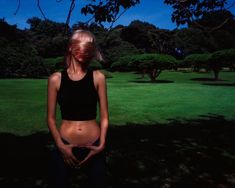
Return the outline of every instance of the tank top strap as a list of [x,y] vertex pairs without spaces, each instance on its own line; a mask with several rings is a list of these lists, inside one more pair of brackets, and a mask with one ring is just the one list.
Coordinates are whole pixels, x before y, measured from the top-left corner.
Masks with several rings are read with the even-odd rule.
[[61,72],[61,82],[64,82],[67,77],[67,73],[66,69],[63,69]]
[[89,78],[92,84],[94,84],[93,71],[92,69],[88,69],[87,71],[88,71]]

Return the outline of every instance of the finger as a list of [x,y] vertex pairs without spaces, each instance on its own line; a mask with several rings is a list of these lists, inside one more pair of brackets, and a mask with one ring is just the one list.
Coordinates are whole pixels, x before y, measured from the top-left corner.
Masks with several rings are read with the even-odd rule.
[[77,166],[76,162],[74,162],[72,158],[70,158],[69,163],[70,163],[70,167],[76,167]]
[[63,160],[66,164],[68,160],[68,157],[65,155],[63,155]]
[[75,164],[78,164],[80,161],[76,158],[74,154],[72,152],[71,157],[71,158]]
[[77,145],[75,144],[69,144],[68,146],[72,148],[75,147],[77,147]]
[[70,163],[68,159],[65,159],[64,162],[66,165],[70,166]]
[[88,160],[93,154],[91,151],[79,164],[79,166],[80,166]]
[[78,159],[77,159],[72,151],[72,148],[77,146],[73,145],[75,144],[70,144],[68,145],[71,149],[70,153],[69,151],[69,156],[68,156],[72,161],[73,164],[77,163],[78,164],[79,163]]
[[67,165],[71,167],[74,166],[74,163],[70,156],[66,156],[64,159],[64,161]]
[[71,160],[68,160],[66,161],[67,165],[71,167],[72,165],[70,161]]
[[85,146],[83,147],[85,147],[92,150],[96,150],[98,147],[97,146],[87,145]]

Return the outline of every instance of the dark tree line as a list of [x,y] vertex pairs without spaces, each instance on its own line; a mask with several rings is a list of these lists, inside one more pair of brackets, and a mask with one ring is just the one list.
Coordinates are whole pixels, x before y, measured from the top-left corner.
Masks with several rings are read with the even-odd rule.
[[4,20],[0,20],[0,78],[11,77],[38,77],[46,74],[46,69],[44,66],[42,58],[38,53],[38,52],[34,45],[29,41],[29,37],[26,32],[20,30],[16,28],[16,25],[11,26],[7,24]]
[[[216,0],[212,2],[208,0],[187,0],[177,1],[165,0],[165,2],[173,7],[172,20],[178,24],[187,24],[188,28],[171,30],[161,29],[150,23],[137,20],[132,21],[128,26],[119,25],[113,28],[104,28],[101,23],[106,21],[113,22],[117,18],[117,14],[121,12],[121,8],[125,10],[139,3],[139,0],[134,0],[124,1],[116,0],[109,1],[105,4],[94,4],[98,2],[89,3],[81,10],[83,14],[92,14],[96,22],[85,23],[79,22],[68,28],[67,23],[60,23],[52,21],[47,18],[43,20],[36,17],[29,18],[26,22],[30,25],[30,29],[21,30],[17,29],[15,24],[12,26],[6,23],[3,18],[0,22],[0,41],[1,47],[0,59],[1,77],[30,77],[45,76],[56,70],[62,62],[66,49],[68,40],[73,30],[80,28],[85,28],[91,30],[96,36],[99,45],[105,57],[105,62],[94,62],[95,67],[99,67],[112,69],[112,64],[119,62],[121,57],[146,53],[157,53],[171,55],[177,59],[184,59],[184,57],[191,54],[208,53],[224,49],[235,48],[235,24],[234,15],[229,10],[224,8],[225,1]],[[109,15],[104,15],[105,11],[112,9]],[[67,35],[63,35],[65,30],[67,30]]]

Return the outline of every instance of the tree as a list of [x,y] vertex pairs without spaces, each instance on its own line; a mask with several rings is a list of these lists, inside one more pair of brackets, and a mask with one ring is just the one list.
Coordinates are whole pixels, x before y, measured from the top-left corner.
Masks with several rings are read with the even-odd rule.
[[[58,56],[60,57],[52,58],[45,58],[43,61],[44,67],[45,67],[48,74],[49,75],[53,73],[53,72],[60,71],[65,67],[65,63],[64,60],[65,60],[63,56]],[[89,63],[89,68],[94,69],[92,70],[102,69],[102,67],[101,63],[96,60],[94,60]]]
[[[207,35],[214,38],[217,46],[215,50],[213,51],[217,50],[229,48],[234,48],[235,46],[235,22],[234,17],[232,13],[226,10],[218,10],[216,11],[205,13],[202,17],[196,21],[205,28],[207,28],[207,29],[202,31]],[[201,29],[197,26],[198,25],[193,23],[189,25],[190,28],[194,28]]]
[[35,17],[28,19],[26,22],[30,24],[30,28],[27,32],[29,36],[29,40],[34,44],[40,56],[44,58],[58,57],[59,56],[64,55],[64,54],[66,50],[68,39],[68,37],[63,35],[64,27],[65,29],[65,25],[64,23],[60,23],[49,20],[42,20],[36,17]]
[[176,22],[177,26],[186,24],[190,24],[193,22],[199,26],[199,27],[203,28],[203,26],[199,23],[195,21],[197,20],[209,12],[215,12],[213,11],[224,9],[224,7],[227,2],[227,0],[164,0],[164,3],[172,6],[173,10],[172,17],[171,16],[172,22]]
[[16,24],[12,26],[7,24],[4,20],[0,20],[0,52],[1,50],[0,57],[0,76],[3,77],[37,77],[41,76],[46,75],[46,70],[42,62],[42,59],[38,55],[37,51],[34,46],[27,38],[28,38],[26,33],[16,28]]
[[212,54],[210,64],[210,68],[214,71],[215,79],[216,80],[218,80],[219,72],[222,68],[223,67],[229,67],[234,68],[235,66],[235,48],[231,49],[227,49],[216,51],[213,53]]
[[218,10],[207,12],[206,12],[198,19],[193,22],[189,23],[189,27],[200,28],[199,25],[204,27],[208,32],[212,32],[212,33],[217,30],[225,30],[231,33],[234,33],[235,31],[235,24],[234,15],[228,10],[221,9],[223,10]]
[[96,60],[94,60],[90,62],[89,67],[93,70],[103,69],[102,68],[102,66],[100,62]]
[[155,32],[157,28],[153,25],[146,22],[144,22],[137,20],[133,20],[128,26],[123,29],[121,33],[121,37],[122,39],[131,43],[135,45],[135,47],[146,52],[156,52],[156,47]]
[[135,60],[135,56],[131,55],[126,55],[121,57],[118,60],[113,63],[112,63],[110,67],[112,71],[129,71],[133,70],[133,66],[129,63]]
[[160,29],[155,26],[154,25],[147,22],[143,22],[139,20],[133,20],[128,26],[123,29],[122,30],[121,37],[122,39],[131,43],[137,48],[147,53],[162,53],[174,55],[174,49],[175,47],[173,39],[173,32],[166,29]]
[[[113,24],[123,13],[124,13],[130,8],[134,6],[140,2],[140,0],[91,0],[93,1],[86,2],[84,6],[81,9],[81,14],[87,15],[91,15],[92,17],[85,23],[89,24],[92,21],[100,25],[102,25],[103,22],[107,22],[111,23],[111,28]],[[66,22],[66,26],[64,34],[68,34],[69,28],[69,24],[72,13],[76,4],[76,0],[71,0],[70,8],[67,15]],[[35,0],[40,11],[45,21],[47,20],[47,18],[43,10],[40,5],[40,0]],[[21,0],[18,0],[18,5],[16,10],[14,14],[18,14],[16,13],[20,10]],[[57,2],[61,2],[63,0],[57,0]]]
[[52,58],[46,58],[43,60],[44,66],[45,66],[48,73],[48,75],[52,74],[53,72],[58,71],[63,68],[63,64],[64,58],[63,56],[58,56],[60,57]]
[[235,49],[226,49],[222,50],[216,51],[212,53],[196,54],[192,54],[187,56],[184,60],[186,63],[190,63],[196,70],[203,67],[209,70],[212,70],[214,74],[214,79],[215,81],[219,80],[219,73],[223,67],[233,67],[235,63],[234,64],[235,53]]
[[182,28],[182,29],[174,31],[174,38],[175,46],[178,48],[183,49],[185,56],[186,56],[193,53],[201,53],[212,52],[218,49],[219,47],[215,37],[213,37],[213,35],[205,33],[205,32],[197,28]]
[[141,72],[148,73],[149,76],[152,82],[156,81],[156,79],[160,74],[163,70],[168,69],[172,69],[177,62],[177,61],[173,56],[169,55],[162,54],[146,53],[147,54],[134,55],[132,58],[130,64],[129,62],[129,66],[131,66],[136,70]]
[[53,37],[59,34],[62,34],[64,30],[66,27],[65,23],[61,23],[50,20],[49,19],[43,20],[37,17],[28,18],[26,22],[30,25],[30,31],[34,32],[35,33],[51,37]]
[[106,62],[106,64],[108,64],[110,65],[105,67],[108,68],[109,68],[112,63],[116,61],[121,57],[128,55],[138,54],[139,52],[139,50],[132,44],[126,41],[122,40],[122,37],[121,39],[120,35],[122,31],[122,27],[121,29],[120,26],[117,28],[115,28],[110,31],[108,36],[105,38],[102,49],[103,49]]
[[184,60],[185,63],[191,65],[194,71],[198,71],[202,68],[204,67],[205,68],[209,69],[209,64],[211,60],[211,53],[202,53],[200,54],[191,54],[185,57]]
[[155,52],[166,54],[172,55],[175,56],[175,43],[173,35],[175,33],[166,29],[157,29],[154,34],[155,37],[153,38],[155,41],[155,45],[154,45],[156,50]]
[[[235,48],[235,23],[234,16],[229,11],[225,10],[217,10],[219,11],[210,12],[206,13],[199,19],[189,24],[189,28],[177,29],[174,32],[174,36],[175,46],[182,49],[186,55],[194,53],[202,53],[213,52],[217,50],[232,48]],[[195,22],[199,23],[204,29],[198,26]],[[227,19],[225,18],[229,18],[225,24],[223,21]],[[222,21],[223,24],[218,27],[218,26]]]

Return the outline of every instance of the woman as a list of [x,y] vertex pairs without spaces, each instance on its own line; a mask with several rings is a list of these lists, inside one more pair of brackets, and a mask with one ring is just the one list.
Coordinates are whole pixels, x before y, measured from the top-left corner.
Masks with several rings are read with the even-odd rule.
[[[97,47],[94,35],[90,32],[85,30],[77,30],[73,33],[69,43],[66,58],[66,68],[60,72],[55,72],[48,78],[47,121],[48,127],[56,146],[53,152],[53,157],[51,162],[50,175],[50,182],[51,187],[69,187],[69,176],[71,172],[77,168],[84,168],[88,176],[88,183],[89,187],[106,187],[105,150],[106,135],[108,127],[108,107],[106,86],[106,82],[104,74],[98,70],[92,71],[88,66],[90,61],[96,58],[102,61],[102,57]],[[59,129],[57,129],[56,120],[56,106],[57,102],[60,106],[62,121]],[[99,106],[100,124],[96,121],[97,102],[99,102]]]

